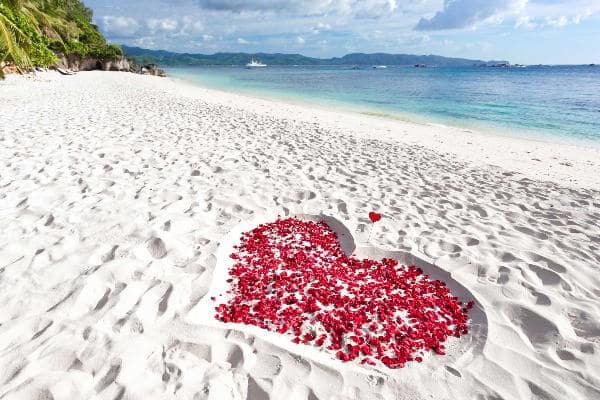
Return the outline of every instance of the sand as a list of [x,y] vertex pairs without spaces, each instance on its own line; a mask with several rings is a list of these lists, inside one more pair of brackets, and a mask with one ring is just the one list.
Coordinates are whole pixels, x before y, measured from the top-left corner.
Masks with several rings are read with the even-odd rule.
[[[250,399],[254,400],[399,399],[600,399],[600,164],[600,153],[596,148],[499,136],[442,126],[415,124],[254,98],[195,87],[173,80],[122,73],[91,72],[65,77],[50,73],[0,81],[0,399]],[[219,325],[205,309],[207,300],[222,285],[224,257],[239,232],[275,215],[330,215],[365,257],[399,253],[423,263],[427,271],[443,277],[462,296],[476,299],[471,334],[454,342],[448,357],[432,356],[420,364],[397,370],[368,369],[336,361],[319,352],[249,328]],[[367,212],[380,211],[384,218],[372,228]]]

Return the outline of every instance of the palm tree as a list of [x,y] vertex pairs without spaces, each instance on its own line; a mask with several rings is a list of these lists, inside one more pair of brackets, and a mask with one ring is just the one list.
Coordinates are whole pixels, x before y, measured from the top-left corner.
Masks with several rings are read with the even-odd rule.
[[49,65],[56,62],[56,53],[75,54],[79,56],[110,57],[121,53],[117,47],[107,45],[106,41],[98,29],[92,22],[92,11],[83,5],[80,0],[0,0],[0,61],[10,61],[15,63],[18,68],[29,69],[34,65]]
[[27,67],[30,65],[29,58],[24,48],[30,41],[28,37],[13,20],[14,14],[13,9],[9,6],[9,2],[5,2],[4,0],[0,0],[0,60],[12,59],[18,66]]
[[28,53],[28,47],[32,45],[30,34],[32,33],[26,31],[16,23],[18,18],[26,20],[29,26],[36,34],[48,36],[57,41],[62,42],[61,36],[57,31],[64,26],[64,21],[61,17],[61,7],[57,7],[56,2],[49,0],[0,0],[0,60],[4,60],[8,59],[14,62],[19,67],[30,68],[32,63]]

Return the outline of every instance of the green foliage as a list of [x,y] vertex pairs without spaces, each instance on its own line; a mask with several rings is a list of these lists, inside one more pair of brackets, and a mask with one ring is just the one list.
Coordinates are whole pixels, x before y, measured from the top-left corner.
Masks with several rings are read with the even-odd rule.
[[0,0],[0,60],[12,61],[21,68],[29,68],[34,65],[41,66],[48,66],[57,62],[57,54],[72,55],[77,55],[81,57],[93,57],[102,60],[114,59],[124,53],[118,45],[109,45],[97,27],[92,22],[92,11],[78,0]]
[[12,21],[27,38],[23,46],[23,49],[26,54],[22,56],[27,58],[32,65],[46,66],[56,62],[57,58],[50,50],[48,47],[48,38],[42,35],[40,31],[31,20],[27,18],[25,14],[21,13],[11,13]]
[[19,65],[25,65],[29,64],[29,60],[23,48],[31,44],[31,40],[20,25],[20,20],[15,12],[4,3],[4,0],[0,0],[0,61],[8,60],[15,61]]

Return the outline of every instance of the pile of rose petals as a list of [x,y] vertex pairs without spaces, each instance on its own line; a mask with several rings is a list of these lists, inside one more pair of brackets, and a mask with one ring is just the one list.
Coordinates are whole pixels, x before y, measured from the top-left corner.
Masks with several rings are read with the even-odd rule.
[[293,336],[293,342],[326,348],[343,361],[355,360],[363,364],[376,365],[380,362],[390,368],[402,368],[409,361],[421,362],[425,352],[431,350],[438,354],[444,355],[444,343],[450,336],[459,337],[467,332],[468,311],[474,302],[464,304],[451,294],[444,282],[432,280],[417,267],[400,265],[394,260],[361,260],[344,254],[334,232],[323,222],[310,222],[289,218],[262,225],[242,236],[240,245],[230,257],[235,261],[229,272],[231,289],[227,292],[228,302],[217,306],[216,318],[224,322],[249,324],[271,331]]

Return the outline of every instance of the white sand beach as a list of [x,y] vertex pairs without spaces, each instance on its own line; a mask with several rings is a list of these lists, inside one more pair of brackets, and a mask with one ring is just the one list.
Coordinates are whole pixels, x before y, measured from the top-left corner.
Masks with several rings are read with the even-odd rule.
[[[46,73],[0,81],[0,399],[57,399],[329,400],[600,399],[600,149],[507,137],[436,125],[422,125],[208,90],[171,79],[113,72],[85,72],[70,76]],[[409,252],[431,262],[449,282],[477,301],[471,334],[455,341],[448,356],[432,355],[426,362],[395,370],[369,369],[326,358],[305,347],[250,329],[223,326],[201,309],[219,285],[221,255],[231,246],[232,234],[251,222],[280,216],[326,214],[341,222],[367,255],[390,250]],[[384,217],[373,226],[367,215],[374,209]]]

